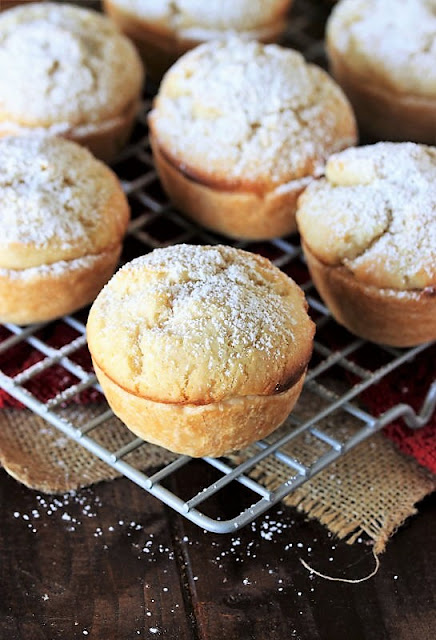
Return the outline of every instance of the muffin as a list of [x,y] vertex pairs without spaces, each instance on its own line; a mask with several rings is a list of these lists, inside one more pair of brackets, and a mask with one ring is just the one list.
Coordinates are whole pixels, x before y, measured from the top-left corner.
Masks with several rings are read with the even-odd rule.
[[291,4],[291,0],[210,0],[206,2],[199,0],[178,0],[174,3],[167,0],[103,0],[104,8],[125,34],[133,40],[151,72],[158,78],[183,53],[203,42],[222,37],[227,32],[237,32],[249,39],[259,40],[263,42],[274,42],[280,37],[286,25],[286,13]]
[[326,158],[332,153],[354,144],[356,140],[354,116],[341,90],[322,69],[307,63],[298,52],[275,45],[265,45],[232,38],[226,41],[207,43],[184,55],[165,75],[149,118],[150,138],[157,169],[163,185],[171,199],[182,212],[206,227],[229,237],[245,239],[267,239],[287,234],[295,230],[296,199],[311,180],[322,173]]
[[376,139],[399,141],[412,141],[430,144],[436,144],[436,5],[434,0],[404,0],[400,3],[396,0],[342,0],[333,11],[327,26],[327,50],[332,73],[349,98],[354,108],[361,131]]
[[25,4],[0,14],[0,137],[8,135],[25,135],[36,132],[49,135],[62,135],[87,147],[99,158],[109,162],[129,138],[137,111],[143,78],[142,64],[133,46],[126,37],[119,33],[110,20],[92,11],[72,6],[47,3]]
[[189,456],[217,456],[242,447],[270,433],[282,423],[295,403],[301,390],[312,348],[314,325],[307,315],[304,294],[294,282],[263,257],[226,246],[175,245],[138,258],[121,268],[99,294],[90,311],[87,328],[88,343],[97,376],[113,410],[135,434],[148,441]]
[[121,249],[122,240],[129,217],[129,208],[121,187],[114,173],[83,148],[65,139],[36,136],[0,138],[0,321],[26,324],[47,321],[75,310],[92,301],[115,270]]
[[436,339],[436,148],[412,143],[380,143],[373,145],[344,151],[329,158],[326,169],[326,177],[311,185],[300,199],[297,216],[304,252],[315,285],[336,320],[358,336],[377,342],[400,347],[412,346]]

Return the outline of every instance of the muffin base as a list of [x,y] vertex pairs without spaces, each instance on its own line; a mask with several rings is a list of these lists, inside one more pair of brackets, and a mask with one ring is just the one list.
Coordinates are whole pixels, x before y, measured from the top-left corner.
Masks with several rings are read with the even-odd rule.
[[134,100],[124,110],[121,114],[108,120],[74,127],[52,125],[54,127],[31,127],[15,122],[0,122],[0,137],[28,135],[34,133],[59,136],[73,141],[89,149],[94,156],[106,163],[110,163],[125,145],[131,134],[139,108],[139,100]]
[[292,182],[263,194],[247,191],[229,190],[214,188],[189,177],[169,161],[165,152],[161,150],[154,136],[150,135],[150,140],[157,171],[165,190],[174,204],[186,215],[199,224],[213,231],[234,239],[257,240],[264,240],[286,235],[296,231],[295,215],[298,198],[312,178],[295,180],[295,187]]
[[306,244],[302,242],[305,257],[315,286],[336,320],[354,334],[371,341],[398,347],[410,347],[436,339],[436,288],[432,287],[419,291],[413,291],[389,289],[382,289],[359,282],[350,271],[343,266],[333,266],[324,264],[314,255]]
[[144,20],[107,0],[104,0],[104,10],[117,25],[122,32],[132,40],[146,66],[148,74],[158,83],[166,70],[184,53],[194,45],[177,40],[169,30],[163,24],[161,30],[156,26],[152,26]]
[[[75,261],[71,261],[71,268],[68,268],[68,262],[56,263],[51,267],[45,267],[26,269],[24,271],[0,269],[0,322],[5,323],[11,322],[20,325],[24,325],[50,321],[61,316],[75,311],[93,301],[99,292],[115,271],[121,251],[121,244],[95,256],[84,256],[83,266],[78,258],[79,265],[73,265]],[[63,265],[58,270],[55,265]]]
[[123,113],[107,122],[87,130],[87,127],[73,129],[63,137],[68,138],[89,149],[94,156],[107,163],[110,163],[124,147],[128,141],[132,132],[140,105],[139,100],[135,100],[127,106]]
[[295,404],[301,392],[306,372],[288,390],[274,395],[263,396],[255,395],[232,398],[215,403],[200,405],[163,403],[150,400],[127,391],[107,376],[93,359],[95,372],[111,408],[133,433],[145,440],[180,454],[196,457],[208,456],[217,457],[234,450],[243,448],[251,443],[268,435],[282,424]]
[[[149,22],[108,0],[103,0],[104,10],[113,20],[124,34],[132,40],[145,64],[148,72],[153,79],[158,82],[169,67],[184,53],[205,41],[224,37],[226,32],[204,30],[204,38],[190,38],[176,35],[165,24],[157,25]],[[285,15],[281,14],[274,17],[273,21],[256,30],[241,32],[245,36],[266,43],[273,43],[279,40],[286,27]],[[287,9],[288,5],[284,2],[284,8]]]
[[377,140],[402,141],[411,141],[433,145],[436,144],[436,98],[418,96],[399,93],[382,86],[376,84],[373,78],[361,76],[347,66],[343,61],[341,54],[330,44],[328,50],[331,71],[334,78],[342,88],[353,106],[357,120],[362,132]]

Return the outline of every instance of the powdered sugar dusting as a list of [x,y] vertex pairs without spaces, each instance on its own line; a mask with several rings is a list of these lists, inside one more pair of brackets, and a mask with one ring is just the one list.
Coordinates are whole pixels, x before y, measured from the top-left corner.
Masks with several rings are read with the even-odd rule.
[[[177,245],[168,249],[156,250],[151,254],[137,258],[122,268],[121,272],[128,274],[141,273],[142,269],[165,273],[165,278],[152,277],[150,283],[146,283],[146,296],[164,301],[162,308],[155,308],[152,317],[144,318],[153,334],[160,333],[182,338],[191,343],[194,349],[200,339],[202,349],[212,348],[212,342],[217,342],[218,349],[221,344],[242,352],[246,349],[265,351],[273,358],[279,356],[274,348],[274,335],[284,328],[284,337],[291,342],[293,337],[291,328],[283,326],[283,303],[272,282],[262,278],[258,264],[248,253],[241,259],[237,251],[229,247],[211,247],[207,248],[184,245]],[[137,302],[135,295],[129,299],[122,298],[121,304],[130,323],[129,306]],[[209,315],[203,315],[200,310],[209,307]],[[208,344],[208,328],[213,330]],[[108,322],[112,317],[107,313]]]
[[[53,246],[60,254],[60,260],[73,247],[80,247],[80,254],[92,253],[94,249],[94,237],[101,222],[101,208],[115,187],[112,178],[108,179],[108,170],[86,150],[70,142],[55,138],[49,139],[35,136],[30,137],[4,138],[0,140],[0,190],[1,196],[0,219],[1,236],[0,245],[4,252],[17,245],[26,245],[35,248],[46,248]],[[10,268],[21,268],[22,264],[14,264],[16,257],[8,256],[2,266]]]
[[0,134],[11,136],[26,135],[53,136],[63,136],[77,139],[82,136],[91,135],[97,133],[102,133],[115,127],[120,120],[120,115],[97,122],[90,122],[83,124],[72,126],[70,122],[57,122],[51,125],[42,127],[30,126],[24,126],[16,122],[8,120],[0,122]]
[[225,0],[176,0],[129,0],[116,0],[116,6],[124,7],[139,16],[143,17],[147,22],[160,24],[164,23],[168,29],[184,35],[189,28],[191,35],[193,28],[202,28],[208,36],[210,30],[216,31],[226,29],[241,31],[252,30],[265,24],[269,24],[277,12],[280,16],[283,5],[283,0]]
[[88,255],[73,260],[67,261],[62,260],[48,265],[42,265],[25,269],[4,269],[0,268],[0,278],[7,278],[10,280],[23,280],[30,281],[45,278],[55,278],[76,270],[89,269],[102,258],[100,255]]
[[327,164],[326,179],[308,189],[302,198],[298,219],[308,244],[327,261],[341,261],[363,281],[382,287],[390,287],[407,290],[420,289],[436,284],[436,148],[410,143],[379,143],[375,145],[347,150],[332,157]]
[[4,120],[15,120],[25,125],[42,126],[67,121],[75,125],[101,119],[120,112],[139,93],[142,79],[141,65],[134,49],[128,39],[121,35],[111,21],[95,12],[76,7],[50,3],[30,4],[1,14],[0,21],[0,111]]
[[184,168],[184,162],[189,169],[231,182],[255,181],[258,187],[271,188],[289,180],[302,178],[320,170],[329,154],[355,142],[353,115],[341,91],[321,69],[307,64],[298,52],[272,45],[264,45],[235,38],[225,41],[208,43],[185,55],[165,76],[150,117],[151,126],[160,146]]
[[[255,277],[251,271],[258,270],[258,265],[248,256],[242,261],[236,259],[237,253],[212,248],[207,251],[192,249],[186,245],[178,245],[171,253],[171,261],[168,263],[168,252],[155,251],[152,255],[136,259],[125,269],[131,272],[144,267],[156,270],[164,269],[168,274],[170,285],[165,281],[158,281],[152,284],[153,292],[157,297],[164,295],[171,296],[171,309],[168,307],[168,316],[159,318],[153,330],[187,338],[203,334],[208,323],[212,321],[214,332],[212,339],[235,348],[245,349],[254,347],[261,351],[267,351],[274,357],[272,334],[279,329],[282,322],[282,301],[268,281]],[[203,305],[207,305],[215,311],[207,318],[197,312]],[[263,298],[256,294],[256,287],[262,287]],[[292,340],[292,332],[287,336]]]
[[368,75],[373,78],[382,78],[387,85],[424,95],[436,96],[436,5],[434,0],[388,0],[343,0],[335,9],[330,20],[328,32],[332,47],[345,54],[347,64]]

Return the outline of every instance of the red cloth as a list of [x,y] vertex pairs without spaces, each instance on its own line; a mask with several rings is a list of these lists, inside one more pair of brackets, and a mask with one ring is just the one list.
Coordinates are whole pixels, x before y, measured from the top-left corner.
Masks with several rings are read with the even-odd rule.
[[[420,354],[411,362],[402,366],[384,378],[376,385],[370,387],[361,396],[362,400],[367,406],[373,415],[379,415],[392,406],[401,403],[409,404],[415,411],[419,412],[432,382],[436,376],[436,347],[432,347]],[[436,412],[435,411],[427,425],[416,430],[408,428],[401,419],[390,424],[384,430],[386,436],[396,443],[397,447],[404,453],[412,456],[421,464],[436,474]]]
[[[22,386],[28,390],[40,401],[46,402],[60,392],[79,382],[79,379],[59,364],[55,364],[41,373],[36,375]],[[13,377],[45,358],[45,355],[24,341],[22,341],[0,354],[0,370],[7,375]],[[47,345],[58,349],[76,339],[80,334],[68,325],[60,322],[47,326],[34,335]],[[92,372],[92,366],[90,356],[86,347],[82,347],[69,356],[72,361],[80,366],[87,372]],[[96,389],[87,389],[73,398],[73,402],[84,404],[101,400],[101,395]],[[0,408],[23,408],[22,404],[0,388]],[[11,335],[4,327],[0,325],[0,344]]]
[[[378,384],[372,386],[361,395],[361,399],[373,415],[379,415],[389,408],[399,403],[408,403],[419,412],[431,382],[435,379],[435,366],[436,348],[431,348],[418,356],[413,362],[404,365],[387,376]],[[395,422],[384,429],[386,436],[396,443],[401,451],[412,456],[423,466],[436,473],[436,412],[428,425],[416,431],[407,428],[401,420]],[[31,379],[24,386],[43,402],[78,382],[77,378],[60,365],[54,365]],[[0,355],[0,370],[10,376],[15,376],[46,356],[23,341]],[[43,342],[58,349],[80,335],[67,324],[59,322],[44,328],[37,335]],[[89,353],[85,346],[69,357],[87,371],[93,371]],[[101,394],[93,389],[87,389],[74,397],[72,401],[84,404],[101,400]],[[20,408],[24,406],[0,388],[0,407],[10,407]],[[6,329],[0,326],[0,342],[11,335]]]

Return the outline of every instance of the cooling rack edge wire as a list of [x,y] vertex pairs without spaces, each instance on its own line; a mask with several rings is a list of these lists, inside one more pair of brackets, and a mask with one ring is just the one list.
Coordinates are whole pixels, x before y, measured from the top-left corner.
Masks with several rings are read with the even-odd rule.
[[[238,247],[264,254],[298,282],[304,290],[317,327],[313,357],[303,389],[314,399],[314,411],[309,415],[291,414],[283,427],[266,441],[258,442],[238,460],[234,458],[202,459],[202,463],[214,468],[218,479],[187,500],[167,488],[168,481],[174,473],[184,472],[191,459],[181,455],[149,476],[128,460],[129,455],[147,444],[131,434],[131,440],[114,452],[101,445],[94,436],[114,416],[106,404],[97,415],[79,424],[63,415],[61,409],[83,391],[92,390],[98,394],[101,390],[93,373],[78,363],[74,355],[86,346],[84,315],[80,312],[57,321],[68,326],[75,336],[60,347],[55,347],[44,339],[45,325],[26,327],[6,324],[3,329],[5,336],[0,345],[0,355],[7,364],[11,350],[23,343],[39,353],[36,361],[18,373],[8,374],[0,370],[0,387],[26,407],[119,472],[205,530],[222,533],[235,531],[253,520],[329,465],[394,420],[402,418],[410,428],[420,428],[427,423],[436,407],[436,380],[430,385],[419,413],[407,404],[395,404],[378,417],[367,411],[361,395],[406,363],[431,349],[431,345],[421,345],[412,349],[402,350],[372,344],[356,338],[335,324],[309,279],[297,238],[292,237],[261,243],[232,243]],[[132,216],[122,260],[125,261],[155,248],[183,242],[215,244],[228,241],[194,225],[173,209],[160,188],[148,143],[146,119],[153,91],[148,89],[131,143],[120,155],[113,167],[119,176],[132,208]],[[297,9],[304,6],[296,0],[297,15],[290,25],[286,43],[301,50],[308,59],[323,64],[323,47],[318,23],[315,36],[310,29],[315,17]],[[254,496],[248,507],[229,519],[207,516],[204,503],[227,487],[232,481],[244,485]],[[67,388],[44,400],[32,391],[31,381],[55,365],[63,368],[74,381]],[[253,478],[253,470],[268,459],[274,459],[290,472],[288,478],[270,490]],[[302,459],[288,451],[297,438],[310,438],[314,453],[310,460]],[[350,417],[356,426],[344,435],[333,426]],[[325,19],[325,9],[319,8],[321,19]]]

